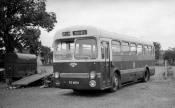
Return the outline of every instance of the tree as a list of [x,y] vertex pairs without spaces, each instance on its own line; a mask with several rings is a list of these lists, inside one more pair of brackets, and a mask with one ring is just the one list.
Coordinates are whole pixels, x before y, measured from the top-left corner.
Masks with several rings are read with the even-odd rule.
[[5,53],[3,49],[0,49],[0,68],[4,68],[4,57]]
[[24,50],[29,50],[30,53],[33,54],[37,55],[39,52],[41,46],[41,42],[39,41],[40,31],[39,29],[26,29],[23,35],[24,40],[23,43]]
[[161,53],[160,51],[161,47],[160,43],[156,42],[153,42],[155,49],[155,60],[156,58],[158,61],[159,57],[160,59]]
[[166,51],[165,52],[163,56],[164,60],[168,60],[169,64],[174,64],[175,60],[175,48],[170,48]]
[[[16,48],[21,51],[23,47],[24,48],[33,48],[29,45],[36,42],[37,44],[40,33],[39,27],[43,28],[49,32],[50,31],[54,28],[54,24],[57,22],[55,13],[51,12],[46,12],[46,0],[0,0],[0,48],[4,48],[6,52],[6,53],[13,52],[15,48]],[[36,52],[30,51],[34,53]]]
[[52,59],[53,55],[52,57],[53,53],[52,51],[51,53],[51,49],[49,47],[45,46],[42,45],[41,48],[41,53],[42,61],[45,65],[47,63],[51,63],[52,61]]

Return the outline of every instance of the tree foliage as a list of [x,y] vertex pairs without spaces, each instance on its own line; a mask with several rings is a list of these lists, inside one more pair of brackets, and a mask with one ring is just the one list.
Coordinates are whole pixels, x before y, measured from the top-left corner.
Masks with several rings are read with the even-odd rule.
[[[54,24],[57,22],[55,13],[51,12],[46,12],[46,1],[44,0],[0,0],[0,48],[4,48],[6,51],[6,53],[11,52],[13,52],[16,47],[18,50],[22,50],[22,48],[31,48],[35,49],[33,43],[38,43],[38,41],[40,33],[39,27],[43,28],[49,32],[50,31],[54,28]],[[35,53],[35,52],[31,50],[31,52]]]
[[175,48],[170,48],[166,51],[165,52],[163,56],[163,57],[166,61],[167,59],[170,64],[174,64],[175,60]]
[[49,47],[45,46],[42,45],[41,48],[41,57],[43,58],[42,61],[44,64],[48,63],[52,63],[53,53]]
[[153,42],[155,49],[155,59],[159,60],[157,59],[159,59],[161,55],[161,50],[160,52],[161,48],[161,47],[160,43],[157,42]]
[[29,50],[29,53],[34,54],[36,54],[36,56],[39,52],[41,46],[41,42],[39,41],[40,31],[39,29],[26,29],[23,35],[24,41],[23,39],[23,44],[24,50]]

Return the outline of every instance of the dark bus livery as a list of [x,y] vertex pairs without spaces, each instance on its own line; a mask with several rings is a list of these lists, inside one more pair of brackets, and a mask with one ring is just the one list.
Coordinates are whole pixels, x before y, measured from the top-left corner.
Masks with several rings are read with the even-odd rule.
[[81,90],[101,90],[110,89],[111,91],[115,91],[120,88],[122,84],[126,84],[126,83],[140,80],[146,82],[149,80],[151,75],[154,75],[155,71],[154,64],[155,56],[153,43],[149,41],[145,41],[141,39],[136,38],[109,32],[94,27],[84,26],[75,26],[67,28],[58,31],[55,35],[53,45],[54,50],[53,55],[53,62],[55,85],[60,88],[66,89]]

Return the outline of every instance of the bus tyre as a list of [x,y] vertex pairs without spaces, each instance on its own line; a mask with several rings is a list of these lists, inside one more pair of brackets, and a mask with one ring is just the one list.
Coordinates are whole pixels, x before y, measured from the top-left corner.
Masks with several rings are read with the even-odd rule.
[[115,72],[112,79],[112,83],[113,83],[111,88],[110,89],[111,92],[114,92],[118,90],[120,86],[120,78],[118,74],[116,73]]
[[150,74],[148,70],[146,68],[146,70],[143,77],[143,82],[145,82],[149,81],[150,77]]

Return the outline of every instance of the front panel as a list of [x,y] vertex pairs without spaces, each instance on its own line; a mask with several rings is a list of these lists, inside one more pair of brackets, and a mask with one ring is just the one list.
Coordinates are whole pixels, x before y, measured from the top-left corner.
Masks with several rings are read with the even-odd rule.
[[[102,84],[102,73],[103,71],[101,67],[104,67],[104,63],[100,62],[65,62],[61,63],[54,63],[54,72],[59,72],[59,78],[58,78],[54,80],[59,81],[60,84],[58,85],[60,88],[71,89],[103,89]],[[95,81],[96,85],[93,87],[90,86],[90,82],[91,80]],[[91,79],[90,76],[91,72],[94,72],[95,74],[95,78]]]

